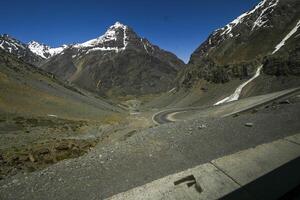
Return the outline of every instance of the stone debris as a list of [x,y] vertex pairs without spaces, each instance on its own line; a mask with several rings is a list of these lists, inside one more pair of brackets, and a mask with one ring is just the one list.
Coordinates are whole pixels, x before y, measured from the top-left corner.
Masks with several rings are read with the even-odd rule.
[[32,154],[29,154],[29,158],[31,162],[35,162],[35,160]]
[[198,126],[198,129],[202,129],[207,128],[207,125],[203,124],[202,124]]
[[253,127],[254,124],[252,123],[246,123],[245,126],[248,127]]

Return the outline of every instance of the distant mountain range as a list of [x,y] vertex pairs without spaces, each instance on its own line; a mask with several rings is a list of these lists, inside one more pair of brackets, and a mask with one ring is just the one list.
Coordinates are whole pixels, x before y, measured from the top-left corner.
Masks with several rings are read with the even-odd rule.
[[[0,35],[0,48],[7,52],[52,74],[65,81],[70,82],[79,87],[104,96],[122,96],[133,95],[137,96],[162,93],[171,90],[176,92],[181,89],[204,88],[203,81],[213,84],[227,83],[233,80],[250,79],[257,71],[260,65],[262,74],[252,82],[253,94],[257,94],[258,87],[263,92],[271,91],[299,85],[300,65],[300,0],[263,0],[254,8],[238,17],[224,27],[216,30],[194,51],[187,66],[175,55],[152,44],[146,39],[139,36],[128,26],[117,22],[108,28],[104,35],[98,37],[82,43],[67,45],[55,48],[33,41],[27,44],[21,42],[7,35]],[[271,77],[284,77],[279,80]]]
[[47,71],[52,73],[62,79],[73,83],[81,87],[90,91],[109,96],[130,95],[141,95],[151,93],[159,93],[169,89],[171,84],[176,77],[178,70],[183,69],[184,63],[172,53],[165,51],[150,43],[147,39],[139,37],[131,28],[118,22],[117,22],[109,28],[104,35],[80,44],[70,45],[63,45],[62,47],[52,48],[34,41],[27,44],[25,44],[7,35],[0,36],[0,48],[10,53],[14,54],[18,57]]
[[12,54],[26,61],[31,64],[38,65],[39,65],[42,60],[47,59],[55,55],[60,53],[62,51],[68,46],[66,45],[61,46],[63,47],[53,48],[52,48],[46,45],[38,43],[39,42],[33,41],[32,41],[27,44],[24,43],[12,37],[7,34],[2,34],[4,35],[0,35],[0,48],[7,52]]

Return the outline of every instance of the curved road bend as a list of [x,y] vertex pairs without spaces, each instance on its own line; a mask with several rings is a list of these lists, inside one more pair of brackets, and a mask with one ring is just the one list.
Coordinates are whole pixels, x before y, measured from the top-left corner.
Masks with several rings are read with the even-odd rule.
[[[214,106],[215,108],[219,108],[221,109],[225,107],[233,107],[239,106],[239,108],[234,110],[234,111],[229,109],[229,112],[222,115],[223,117],[228,116],[242,112],[247,111],[254,108],[271,102],[279,99],[284,98],[293,94],[300,91],[300,87],[296,88],[295,88],[269,94],[258,96],[255,98],[256,97],[251,97],[233,102],[230,103],[233,106],[229,106],[229,104],[229,103],[220,105],[218,106]],[[200,111],[204,109],[204,107],[194,107],[178,108],[163,110],[154,114],[152,117],[152,121],[156,124],[162,124],[179,121],[182,119],[175,119],[175,116],[180,113],[198,110]],[[238,103],[242,102],[243,101],[247,101],[251,102],[245,105],[239,105]]]

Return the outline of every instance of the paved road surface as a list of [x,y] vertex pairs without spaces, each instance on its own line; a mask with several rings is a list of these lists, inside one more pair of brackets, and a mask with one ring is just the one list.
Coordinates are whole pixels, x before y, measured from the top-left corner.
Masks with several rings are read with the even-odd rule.
[[163,124],[177,121],[184,120],[184,118],[176,118],[175,116],[181,113],[185,113],[187,116],[191,111],[193,114],[198,111],[203,115],[208,116],[227,116],[245,111],[249,110],[264,104],[269,103],[273,101],[293,94],[300,91],[300,88],[293,88],[295,89],[290,89],[265,95],[244,99],[237,101],[218,106],[205,108],[201,107],[176,108],[172,109],[164,110],[154,114],[152,118],[153,122],[157,124]]

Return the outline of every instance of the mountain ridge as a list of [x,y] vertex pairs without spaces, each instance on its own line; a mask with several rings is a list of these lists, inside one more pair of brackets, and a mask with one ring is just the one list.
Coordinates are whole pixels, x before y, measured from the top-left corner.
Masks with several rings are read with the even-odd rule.
[[59,47],[53,48],[50,47],[50,46],[34,41],[32,41],[27,44],[29,49],[34,53],[39,56],[45,59],[49,59],[49,58],[62,52],[64,49],[68,47],[68,45],[63,45]]
[[197,81],[202,78],[215,83],[224,83],[236,78],[241,79],[248,78],[255,73],[258,66],[264,62],[264,58],[269,55],[274,51],[276,46],[296,24],[300,17],[299,11],[300,3],[295,0],[288,0],[284,1],[278,0],[263,0],[251,10],[241,15],[225,26],[216,30],[194,51],[186,68],[180,75],[177,80],[179,85],[186,87],[191,87]]
[[58,54],[63,50],[69,46],[67,45],[63,45],[60,47],[52,48],[49,46],[42,43],[37,42],[33,40],[28,43],[25,43],[7,34],[4,34],[0,35],[0,48],[5,51],[9,53],[13,54],[18,57],[31,64],[38,66],[43,60],[48,59],[53,56]]
[[41,68],[56,75],[62,79],[73,83],[87,90],[109,96],[138,95],[142,95],[150,93],[158,93],[166,91],[170,88],[172,83],[177,75],[178,70],[182,68],[186,65],[175,55],[162,49],[155,45],[151,44],[148,40],[137,35],[132,28],[119,22],[117,22],[108,28],[104,35],[78,44],[72,45],[65,49],[59,54],[52,57],[42,64]]

